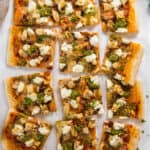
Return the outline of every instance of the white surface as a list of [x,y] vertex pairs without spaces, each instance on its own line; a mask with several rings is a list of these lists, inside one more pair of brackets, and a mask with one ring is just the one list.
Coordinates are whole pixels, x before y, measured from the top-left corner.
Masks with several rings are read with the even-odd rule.
[[[11,68],[6,65],[7,46],[8,42],[9,29],[12,23],[12,21],[13,7],[12,0],[10,2],[10,6],[9,11],[2,26],[0,28],[0,134],[8,111],[8,106],[4,88],[4,84],[3,80],[8,77],[18,75],[26,74],[39,71],[40,70],[28,69],[21,69]],[[138,14],[139,26],[140,31],[138,35],[131,37],[131,39],[139,42],[144,46],[145,52],[138,76],[141,80],[143,80],[145,92],[144,96],[144,98],[146,94],[150,96],[150,11],[149,13],[147,8],[148,2],[148,0],[137,0],[137,10]],[[58,94],[58,86],[57,84],[59,79],[64,77],[63,75],[59,73],[58,68],[58,45],[57,45],[55,61],[54,65],[53,76],[54,80],[53,81],[55,88],[55,92],[58,109],[59,110],[55,113],[46,117],[45,118],[45,119],[53,124],[54,124],[56,120],[58,120],[62,118],[62,109],[60,101],[60,98]],[[150,144],[150,98],[148,99],[145,98],[145,115],[146,123],[142,124],[137,123],[145,133],[141,135],[141,140],[139,145],[139,149],[142,150],[149,150]],[[55,150],[56,148],[56,143],[55,128],[53,128],[52,132],[49,137],[45,146],[44,150]],[[103,58],[104,50],[106,45],[107,37],[107,36],[102,33],[99,25],[94,30],[99,32],[100,33],[99,42],[100,40],[101,54],[101,58]],[[99,141],[99,136],[101,131],[100,131],[104,118],[105,118],[103,114],[103,117],[99,118],[97,122],[98,126],[97,129],[98,143]],[[104,77],[100,77],[101,81],[101,86],[103,93],[103,100],[105,105],[106,105],[105,100],[105,79]],[[1,143],[0,144],[0,150],[2,150]]]

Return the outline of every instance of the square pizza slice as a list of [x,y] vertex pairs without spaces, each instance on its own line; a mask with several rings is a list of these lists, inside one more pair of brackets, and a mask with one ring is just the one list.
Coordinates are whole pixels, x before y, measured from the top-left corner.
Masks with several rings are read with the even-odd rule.
[[107,79],[106,86],[107,84],[107,103],[108,113],[107,115],[109,119],[116,118],[122,119],[129,118],[133,118],[142,120],[144,116],[143,99],[143,93],[142,84],[140,81],[136,81],[134,85],[133,86],[129,85],[124,85],[118,81],[113,79]]
[[43,28],[23,27],[19,27],[13,26],[11,29],[9,39],[8,56],[7,61],[8,65],[15,67],[18,66],[18,67],[37,68],[45,68],[50,69],[53,67],[53,63],[55,50],[55,45],[56,37],[58,34],[58,30],[52,29]]
[[14,17],[14,24],[17,25],[30,26],[28,25],[41,26],[60,26],[64,30],[76,29],[87,26],[92,26],[98,24],[100,19],[99,10],[94,1],[95,0],[83,0],[85,1],[78,0],[74,1],[66,0],[15,0]]
[[124,83],[130,84],[133,85],[136,78],[137,73],[139,69],[140,64],[143,56],[143,50],[142,46],[138,43],[132,42],[118,35],[112,34],[114,35],[111,35],[109,40],[104,58],[102,67],[102,71],[107,75]]
[[125,33],[135,33],[138,31],[136,15],[135,8],[134,4],[135,0],[101,0],[100,3],[101,16],[102,24],[102,28],[104,32],[108,32]]
[[78,31],[74,32],[70,32],[68,31],[63,33],[61,45],[60,50],[60,71],[66,73],[92,73],[94,74],[99,72],[100,70],[100,64],[99,66],[100,61],[99,50],[99,46],[98,33],[94,32],[80,32]]
[[10,108],[13,108],[22,113],[33,116],[39,114],[45,114],[56,111],[56,104],[55,102],[53,89],[51,83],[52,78],[50,73],[48,72],[44,72],[40,73],[36,73],[28,75],[25,75],[7,78],[5,82],[6,90],[6,94],[8,98],[8,101]]
[[96,150],[97,145],[96,134],[96,125],[95,120],[88,119],[84,118],[85,119],[81,118],[83,119],[76,119],[65,121],[60,121],[56,122],[56,128],[57,134],[56,132],[57,138],[57,143],[58,141],[57,150],[92,150]]
[[127,124],[118,122],[106,121],[105,120],[103,127],[103,131],[101,139],[100,148],[100,150],[137,150],[138,148],[138,144],[140,137],[140,128],[133,124]]
[[8,115],[6,120],[4,128],[2,134],[2,145],[5,150],[42,150],[49,135],[52,127],[51,126],[50,124],[42,120],[30,117],[25,115],[21,113],[19,113],[13,110],[13,111],[11,110]]
[[104,111],[102,103],[102,97],[99,83],[99,79],[98,76],[81,76],[83,77],[76,78],[64,79],[59,81],[59,86],[61,98],[63,105],[64,114],[66,118],[70,118],[95,115],[100,115],[104,113]]

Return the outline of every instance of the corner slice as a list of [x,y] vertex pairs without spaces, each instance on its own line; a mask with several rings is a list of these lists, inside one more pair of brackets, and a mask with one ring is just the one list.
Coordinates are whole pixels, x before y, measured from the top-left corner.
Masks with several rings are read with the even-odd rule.
[[42,73],[36,73],[28,75],[25,75],[13,77],[6,79],[5,83],[6,89],[6,94],[8,98],[8,101],[10,108],[13,108],[22,113],[29,115],[35,115],[43,113],[48,114],[46,113],[55,112],[56,110],[56,106],[54,98],[54,94],[53,89],[50,84],[52,79],[51,74],[48,72],[44,72]]
[[51,125],[41,120],[26,116],[26,115],[19,113],[15,111],[11,111],[8,115],[5,124],[2,135],[2,144],[4,149],[7,150],[13,149],[14,150],[25,150],[23,149],[30,150],[42,150],[48,136],[49,136],[51,129]]
[[136,126],[132,124],[125,124],[117,122],[107,121],[105,123],[104,121],[102,137],[100,145],[100,150],[123,150],[121,149],[128,150],[137,150],[138,146],[138,144],[140,137],[140,129]]
[[103,61],[102,70],[106,75],[110,76],[110,77],[120,81],[123,83],[134,85],[135,79],[140,66],[143,55],[143,49],[141,45],[137,43],[129,41],[126,39],[125,39],[118,35],[113,35],[115,34],[111,35],[109,40],[108,43],[104,59]]
[[55,50],[55,45],[56,37],[58,34],[58,30],[54,29],[43,28],[23,27],[19,27],[13,26],[10,31],[9,40],[8,54],[7,61],[8,65],[15,67],[19,67],[38,68],[45,68],[50,69],[53,67],[53,63]]
[[100,2],[101,16],[102,24],[102,28],[104,32],[108,32],[125,33],[134,33],[138,32],[138,30],[136,16],[134,2],[136,0],[110,0],[112,1],[106,0],[101,0]]
[[122,119],[129,118],[133,118],[141,120],[144,116],[144,111],[143,100],[144,102],[143,95],[143,89],[142,85],[140,81],[136,81],[134,85],[132,86],[128,85],[124,85],[119,82],[119,81],[112,79],[107,79],[107,84],[106,82],[107,88],[107,102],[108,114],[107,114],[109,119],[116,118]]
[[66,73],[90,73],[94,74],[99,72],[100,70],[99,62],[100,64],[99,44],[98,33],[94,32],[78,32],[80,31],[72,32],[67,32],[69,31],[62,33],[63,34],[62,39],[60,50],[60,71]]
[[77,119],[66,121],[60,121],[56,122],[57,140],[58,144],[57,146],[57,150],[68,149],[75,150],[79,149],[77,150],[96,150],[97,145],[96,136],[96,124],[94,120],[82,118],[81,120]]
[[102,97],[99,82],[99,77],[97,76],[81,76],[83,77],[68,79],[64,79],[59,81],[59,86],[61,98],[63,104],[63,108],[65,116],[65,117],[70,119],[70,118],[87,116],[96,115],[102,115],[104,112],[102,101]]

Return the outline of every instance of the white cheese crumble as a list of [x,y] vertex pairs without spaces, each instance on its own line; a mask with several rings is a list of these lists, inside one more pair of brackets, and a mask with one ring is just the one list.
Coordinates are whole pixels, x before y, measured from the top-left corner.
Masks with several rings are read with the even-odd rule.
[[121,1],[119,0],[113,0],[111,3],[114,8],[117,8],[121,6]]
[[116,55],[118,55],[120,58],[123,54],[123,53],[122,49],[118,49],[115,51]]
[[31,139],[27,141],[26,140],[25,144],[27,147],[31,147],[33,145],[34,141],[34,139]]
[[114,122],[113,127],[115,130],[119,130],[124,128],[126,126],[122,123],[116,122]]
[[40,28],[36,29],[37,36],[38,35],[45,35],[54,36],[54,32],[52,30],[48,29],[43,29]]
[[111,60],[110,62],[107,58],[105,61],[105,65],[107,68],[111,68],[112,66]]
[[36,23],[41,24],[48,23],[49,21],[48,17],[41,17],[36,19]]
[[79,64],[77,64],[73,66],[72,71],[76,73],[80,73],[83,72],[84,68],[84,66]]
[[113,87],[113,84],[111,80],[109,79],[106,80],[107,88],[108,89],[109,89]]
[[33,80],[33,81],[35,84],[39,84],[39,85],[45,80],[41,77],[35,77]]
[[107,114],[108,118],[108,119],[112,119],[113,117],[113,111],[110,109],[109,109]]
[[48,55],[50,52],[50,48],[52,47],[45,45],[47,46],[44,45],[40,47],[40,55],[45,56],[43,55]]
[[23,50],[25,51],[29,51],[27,50],[31,47],[30,46],[29,44],[25,44],[24,46],[23,44]]
[[24,82],[20,81],[18,84],[17,89],[18,94],[19,93],[23,92],[23,91],[25,87],[25,86]]
[[32,1],[34,0],[29,0],[28,6],[27,10],[28,8],[28,12],[31,12],[35,10],[36,8],[36,2]]
[[62,128],[62,132],[64,136],[65,135],[69,133],[71,129],[71,126],[66,125]]
[[32,111],[32,115],[35,115],[39,113],[40,111],[40,107],[36,106],[34,107],[33,107]]
[[29,61],[29,64],[33,67],[38,66],[36,65],[40,64],[40,62],[41,62],[43,58],[40,56],[38,58],[32,59]]
[[59,143],[58,142],[57,149],[58,150],[63,150],[63,148],[61,144]]
[[73,49],[72,45],[65,42],[61,45],[61,49],[63,52],[67,52],[72,50]]
[[53,0],[45,0],[45,5],[48,6],[53,6],[54,5]]
[[74,12],[74,11],[73,7],[71,3],[67,3],[66,6],[65,10],[65,14],[68,15]]
[[90,63],[95,61],[97,57],[96,54],[93,53],[93,54],[86,56],[85,55],[85,60]]
[[96,85],[99,85],[99,81],[100,83],[99,78],[98,76],[92,76],[91,78],[90,76],[90,80]]
[[109,140],[109,144],[114,147],[116,147],[121,143],[122,139],[117,135],[113,136],[110,136]]
[[124,80],[123,79],[122,75],[121,75],[117,73],[116,74],[114,77],[116,79],[122,81],[120,80]]
[[122,105],[126,105],[127,102],[126,102],[125,98],[121,98],[117,99],[116,103]]
[[37,130],[43,135],[48,135],[50,130],[51,129],[49,129],[46,127],[41,127]]
[[45,95],[44,98],[44,102],[46,103],[51,101],[52,100],[52,96],[50,95]]
[[77,26],[76,24],[76,29],[83,27],[83,23],[82,22],[78,22]]
[[128,31],[128,29],[126,28],[119,28],[115,31],[118,33],[127,33]]
[[83,36],[80,32],[75,31],[77,32],[74,32],[74,35],[76,39],[80,39],[84,37]]
[[66,64],[64,63],[59,63],[59,67],[61,70],[65,68],[66,66]]
[[61,97],[64,99],[69,97],[70,95],[71,97],[72,90],[71,89],[63,88],[61,90]]
[[77,109],[78,108],[78,104],[76,100],[70,100],[69,102],[72,108]]
[[104,113],[104,109],[102,104],[101,104],[97,101],[94,109],[97,110],[98,110],[98,114],[103,114]]
[[15,135],[19,136],[23,135],[24,130],[22,125],[18,124],[15,124],[13,129],[12,130],[12,134]]
[[91,37],[90,40],[90,44],[93,46],[97,46],[98,44],[98,37],[99,36],[95,35]]
[[131,41],[126,38],[122,38],[122,42],[125,44],[129,44],[130,42]]
[[32,100],[32,101],[36,101],[37,99],[37,94],[35,93],[31,93],[26,96]]

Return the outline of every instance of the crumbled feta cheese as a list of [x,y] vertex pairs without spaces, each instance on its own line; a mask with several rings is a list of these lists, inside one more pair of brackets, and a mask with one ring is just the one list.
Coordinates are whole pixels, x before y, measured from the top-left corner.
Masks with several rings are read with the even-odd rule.
[[84,6],[86,4],[86,0],[77,0],[75,4],[78,6]]
[[62,128],[62,132],[64,136],[65,135],[69,133],[71,129],[71,126],[66,125]]
[[109,144],[114,147],[116,147],[120,144],[122,140],[118,135],[113,135],[115,136],[110,136],[109,140]]
[[82,22],[78,22],[77,26],[76,24],[76,29],[83,27],[83,23]]
[[99,36],[95,35],[91,37],[90,40],[90,44],[93,46],[97,46],[98,44],[98,37]]
[[63,52],[67,52],[72,50],[73,49],[72,45],[65,42],[61,45],[61,49]]
[[23,44],[23,50],[25,51],[29,51],[27,50],[31,47],[30,46],[29,44],[25,44],[24,46]]
[[50,131],[51,130],[46,127],[41,127],[37,130],[43,135],[48,135]]
[[99,84],[100,80],[99,82],[99,77],[97,76],[93,76],[89,79],[96,85],[100,85]]
[[116,122],[114,122],[113,127],[115,130],[119,130],[124,128],[126,126],[124,124]]
[[112,88],[113,84],[111,80],[109,79],[107,79],[106,82],[107,86],[107,90],[108,89]]
[[68,15],[74,12],[74,11],[73,7],[71,3],[67,3],[66,6],[65,10],[65,14]]
[[70,95],[71,97],[72,90],[71,89],[63,88],[61,90],[61,97],[64,99],[69,97]]
[[84,146],[82,145],[78,145],[75,150],[83,150]]
[[123,79],[122,75],[118,74],[117,72],[116,75],[113,77],[118,80],[122,80]]
[[115,51],[116,55],[118,55],[120,58],[123,54],[123,53],[122,49],[118,49]]
[[127,33],[128,31],[128,29],[126,28],[119,28],[115,31],[118,33]]
[[121,98],[117,99],[116,103],[122,105],[126,105],[127,102],[126,102],[125,98]]
[[108,119],[112,119],[113,117],[113,111],[110,109],[109,109],[107,114],[108,118]]
[[130,42],[131,41],[126,38],[122,38],[122,42],[125,44],[129,44]]
[[104,113],[104,109],[102,104],[99,103],[99,101],[96,101],[94,109],[97,110],[98,110],[98,114],[103,114]]
[[17,89],[18,94],[19,93],[23,92],[23,91],[25,87],[25,85],[21,80],[18,84]]
[[73,66],[72,71],[76,73],[80,73],[83,72],[84,68],[84,66],[79,64],[77,64]]
[[36,101],[37,99],[37,94],[35,93],[30,93],[32,94],[28,94],[27,98],[28,96],[32,101]]
[[32,111],[32,115],[35,115],[39,113],[40,111],[40,107],[36,106],[34,107],[33,107]]
[[31,147],[33,145],[34,141],[34,139],[31,139],[27,141],[26,140],[25,144],[27,147]]
[[41,17],[36,19],[36,23],[41,24],[48,23],[49,21],[48,17]]
[[117,8],[121,6],[121,1],[119,0],[113,0],[111,3],[114,8]]
[[76,39],[80,39],[84,37],[83,36],[80,32],[75,31],[77,32],[74,32],[74,35]]
[[37,28],[36,31],[37,35],[45,35],[45,34],[50,36],[54,36],[55,33],[51,30],[49,29],[45,29]]
[[105,65],[107,68],[111,68],[112,66],[111,60],[110,62],[107,58],[105,61]]
[[77,109],[78,108],[78,104],[76,100],[70,100],[69,102],[72,108]]
[[18,124],[15,124],[12,130],[12,134],[15,135],[19,136],[23,135],[24,130],[22,125]]
[[93,53],[93,54],[86,56],[85,55],[85,60],[90,63],[95,61],[97,57],[96,54]]
[[29,64],[33,67],[38,66],[36,65],[40,64],[40,62],[41,62],[43,58],[40,56],[38,58],[32,59],[29,61]]
[[53,6],[54,5],[53,0],[45,0],[45,5],[49,6]]
[[50,49],[51,47],[47,45],[45,46],[44,44],[41,48],[40,46],[40,55],[45,56],[43,55],[48,55],[50,53]]
[[44,98],[44,102],[46,103],[52,100],[52,96],[50,95],[45,95]]
[[35,77],[33,80],[33,81],[35,84],[39,84],[39,85],[45,80],[41,77]]
[[28,35],[34,35],[34,33],[33,29],[28,27],[27,30]]
[[61,144],[59,143],[58,142],[57,149],[58,150],[63,150],[63,148]]
[[32,1],[34,0],[29,0],[28,7],[28,12],[31,12],[35,10],[36,8],[36,2]]
[[61,63],[60,62],[59,67],[61,70],[65,68],[66,66],[66,64],[65,63]]

